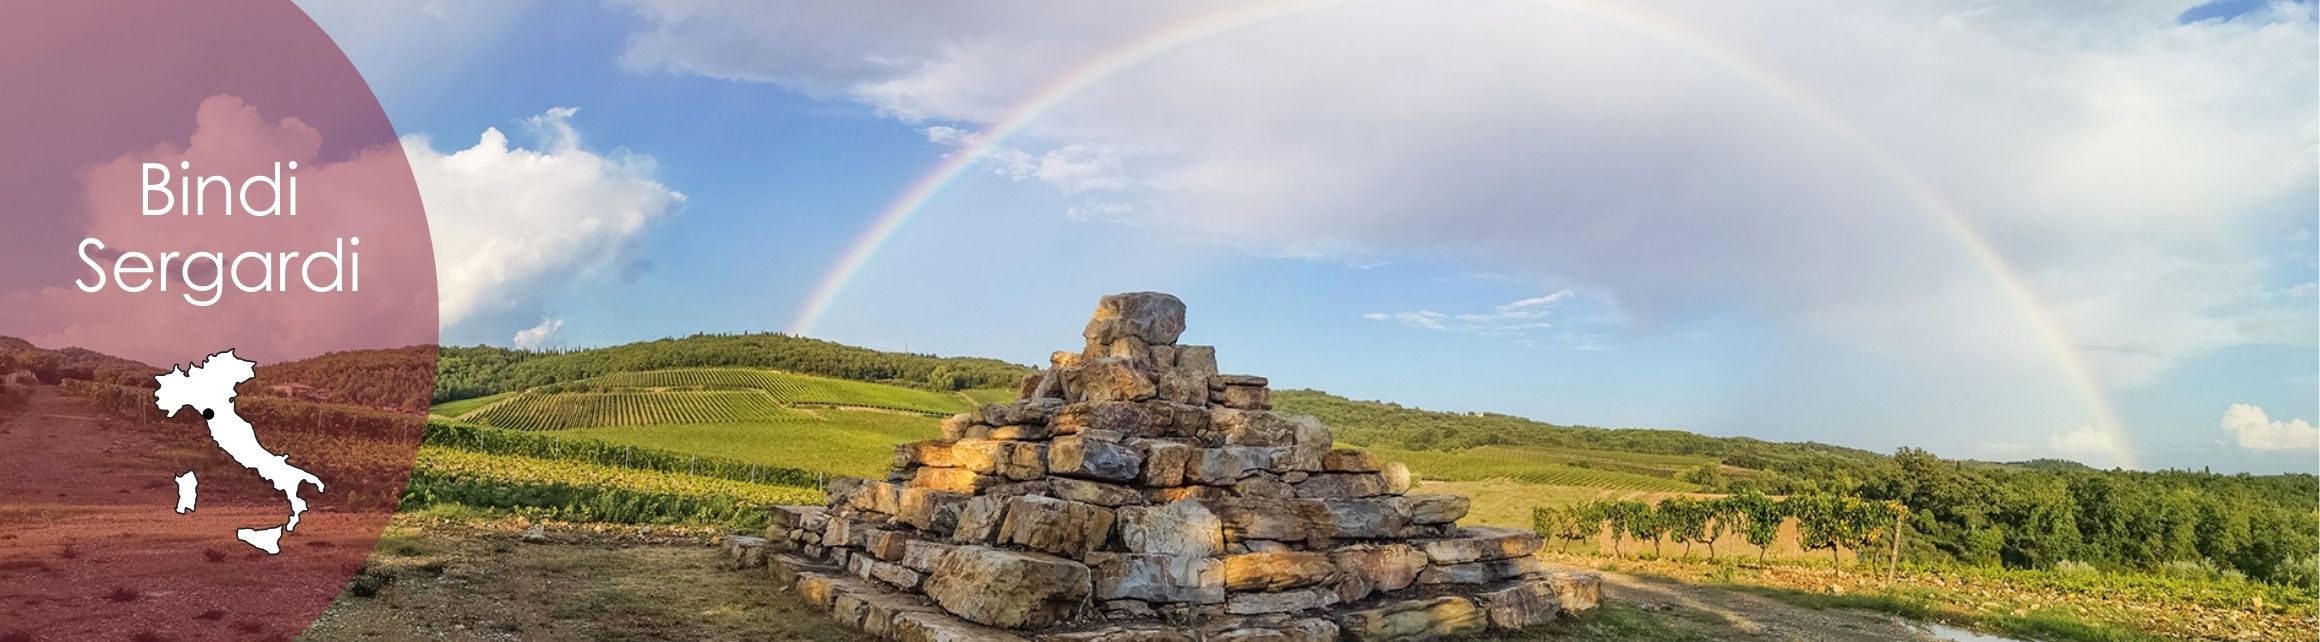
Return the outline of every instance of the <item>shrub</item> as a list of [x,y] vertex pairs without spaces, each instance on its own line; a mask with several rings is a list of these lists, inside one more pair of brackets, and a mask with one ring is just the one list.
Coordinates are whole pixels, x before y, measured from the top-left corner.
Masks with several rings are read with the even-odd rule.
[[2213,561],[2205,559],[2194,559],[2190,560],[2175,560],[2162,563],[2153,569],[2153,574],[2176,579],[2203,580],[2221,579],[2222,575],[2218,567]]
[[2091,564],[2067,559],[2056,563],[2053,570],[2058,574],[2068,576],[2076,576],[2087,577],[2099,575],[2101,571]]

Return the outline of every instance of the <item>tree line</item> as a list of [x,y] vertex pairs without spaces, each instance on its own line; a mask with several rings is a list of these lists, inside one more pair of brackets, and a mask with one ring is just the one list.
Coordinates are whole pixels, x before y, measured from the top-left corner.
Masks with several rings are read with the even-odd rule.
[[1715,437],[1673,430],[1617,429],[1556,425],[1503,414],[1428,411],[1384,402],[1350,400],[1315,391],[1292,390],[1275,393],[1276,408],[1321,418],[1348,444],[1450,452],[1488,445],[1568,448],[1705,457],[1749,472],[1727,476],[1709,467],[1669,474],[1706,492],[1784,496],[1833,496],[1909,506],[1904,559],[1991,567],[2052,569],[2069,562],[2113,570],[2148,571],[2191,563],[2280,584],[2320,577],[2320,477],[2309,473],[2258,475],[2179,471],[2099,470],[2068,461],[1985,462],[1943,459],[1921,449],[1903,448],[1890,455],[1829,445]]
[[1033,369],[995,359],[886,352],[815,339],[772,333],[740,334],[703,334],[576,351],[531,351],[485,346],[443,348],[439,359],[435,402],[457,400],[622,372],[705,367],[761,368],[946,391],[974,388],[1015,388]]

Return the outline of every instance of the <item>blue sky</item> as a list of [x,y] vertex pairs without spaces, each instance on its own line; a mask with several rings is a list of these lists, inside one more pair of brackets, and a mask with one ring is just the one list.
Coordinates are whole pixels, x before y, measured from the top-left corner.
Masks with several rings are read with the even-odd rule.
[[[1462,16],[1394,3],[1264,13],[1226,5],[1132,3],[1095,15],[1019,3],[885,12],[867,6],[633,2],[306,6],[366,73],[415,156],[445,276],[446,342],[581,347],[700,332],[783,331],[839,257],[914,180],[955,153],[977,159],[886,242],[814,328],[814,335],[864,346],[1042,362],[1049,350],[1075,348],[1077,328],[1099,293],[1145,289],[1175,292],[1191,304],[1189,341],[1218,344],[1225,369],[1271,376],[1276,384],[1451,410],[1500,410],[1560,423],[1658,427],[1992,459],[2062,456],[2100,465],[2314,471],[2315,380],[2313,15],[2309,5],[2245,3],[2226,13],[2156,2],[2091,16],[2068,4],[1869,6],[1799,3],[1798,12],[1745,12],[1709,4],[1466,7]],[[1093,65],[1106,66],[1002,141],[974,138],[1003,125],[1011,109]],[[2007,299],[2002,280],[2019,281],[2034,304]],[[1980,262],[1960,228],[2004,266]],[[2039,341],[2040,318],[2062,339]],[[477,146],[490,128],[508,143]]]

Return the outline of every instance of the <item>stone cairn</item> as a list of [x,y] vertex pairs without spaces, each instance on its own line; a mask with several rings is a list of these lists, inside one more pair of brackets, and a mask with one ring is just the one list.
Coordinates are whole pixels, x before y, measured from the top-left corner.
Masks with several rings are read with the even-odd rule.
[[1263,377],[1219,374],[1213,347],[1175,344],[1185,327],[1184,304],[1172,295],[1146,292],[1104,296],[1084,332],[1085,350],[1053,354],[1052,367],[1025,380],[1021,398],[944,420],[941,439],[899,445],[887,480],[833,480],[826,506],[777,506],[765,537],[729,537],[728,557],[736,568],[767,568],[776,580],[847,625],[899,642],[1015,641],[1072,642],[1299,642],[1409,640],[1522,627],[1592,608],[1598,599],[1597,575],[1548,571],[1534,555],[1542,539],[1529,530],[1455,525],[1470,507],[1464,496],[1410,494],[1408,469],[1358,450],[1334,448],[1330,429],[1311,417],[1274,413]]

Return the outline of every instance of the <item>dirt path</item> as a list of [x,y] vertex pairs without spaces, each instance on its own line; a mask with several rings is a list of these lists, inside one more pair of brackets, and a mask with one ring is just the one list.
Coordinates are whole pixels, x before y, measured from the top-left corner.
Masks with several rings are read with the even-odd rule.
[[1723,588],[1603,571],[1604,601],[1664,615],[1663,621],[1675,628],[1718,640],[1754,641],[1871,642],[1944,640],[1890,615],[1861,611],[1801,607],[1768,597]]

